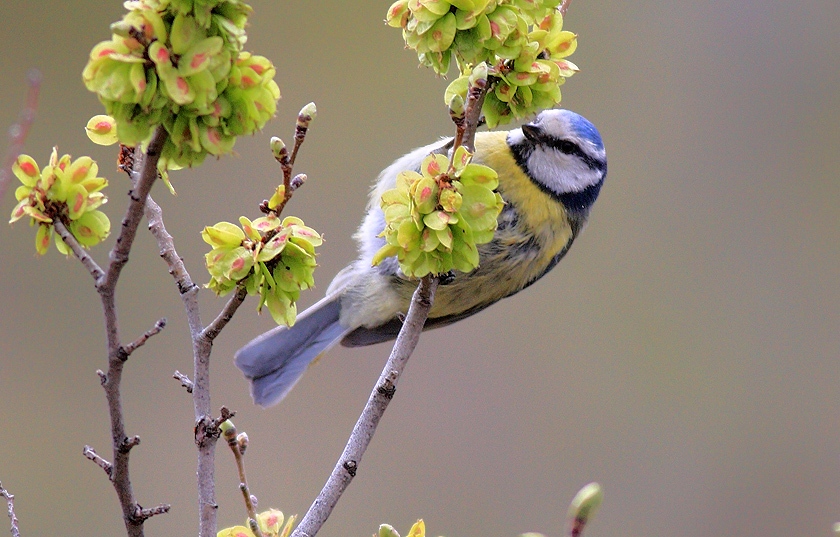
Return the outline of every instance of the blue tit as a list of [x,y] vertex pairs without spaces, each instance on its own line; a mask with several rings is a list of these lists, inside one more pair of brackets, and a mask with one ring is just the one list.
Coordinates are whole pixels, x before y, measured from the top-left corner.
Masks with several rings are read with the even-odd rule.
[[[457,273],[438,289],[425,329],[442,327],[472,315],[536,282],[562,259],[582,229],[603,184],[608,167],[600,134],[589,120],[569,110],[556,109],[541,112],[534,121],[511,131],[477,133],[473,162],[490,166],[499,174],[498,190],[505,202],[492,241],[478,247],[480,266],[470,273]],[[293,327],[276,327],[251,341],[237,352],[234,362],[250,381],[254,402],[267,407],[280,401],[300,378],[310,362],[337,343],[350,347],[363,346],[395,339],[417,283],[401,274],[396,258],[388,258],[375,268],[370,261],[386,240],[379,236],[385,225],[379,199],[385,191],[394,188],[397,174],[405,170],[419,170],[423,159],[432,152],[450,149],[453,141],[444,139],[406,154],[382,172],[372,192],[365,219],[355,236],[360,246],[360,258],[342,270],[329,285],[326,297],[299,315]]]

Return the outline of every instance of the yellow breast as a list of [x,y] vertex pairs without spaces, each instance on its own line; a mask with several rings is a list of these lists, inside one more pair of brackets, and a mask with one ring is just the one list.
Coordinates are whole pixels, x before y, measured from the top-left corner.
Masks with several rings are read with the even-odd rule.
[[507,132],[479,133],[476,137],[476,154],[481,156],[475,160],[493,168],[499,175],[499,191],[506,202],[513,205],[517,211],[522,224],[540,242],[548,261],[563,249],[571,238],[572,233],[565,208],[557,201],[544,192],[523,172],[514,159],[506,142]]
[[[434,318],[453,316],[485,306],[517,292],[544,274],[554,259],[568,244],[572,237],[572,231],[564,207],[544,192],[519,168],[508,147],[505,132],[479,133],[476,138],[476,162],[492,167],[499,175],[499,191],[507,205],[500,218],[500,226],[491,243],[479,246],[480,264],[472,273],[456,277],[455,281],[439,288],[429,317]],[[414,286],[408,284],[403,291],[405,300]]]

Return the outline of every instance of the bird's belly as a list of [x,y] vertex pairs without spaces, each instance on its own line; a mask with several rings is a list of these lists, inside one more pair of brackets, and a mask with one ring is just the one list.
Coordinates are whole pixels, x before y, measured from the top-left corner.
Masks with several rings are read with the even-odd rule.
[[556,248],[538,244],[537,240],[510,241],[503,235],[497,235],[492,242],[479,248],[480,254],[480,266],[470,274],[458,274],[451,283],[439,286],[429,318],[444,317],[461,314],[471,310],[484,307],[519,291],[545,273],[556,254],[560,252],[568,240],[564,240],[561,246]]

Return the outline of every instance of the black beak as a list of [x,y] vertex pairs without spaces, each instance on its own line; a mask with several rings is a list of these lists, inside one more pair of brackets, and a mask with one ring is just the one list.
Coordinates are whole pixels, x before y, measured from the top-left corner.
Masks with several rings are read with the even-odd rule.
[[532,123],[524,124],[521,128],[524,135],[530,141],[535,144],[539,143],[543,137],[542,129],[538,126]]

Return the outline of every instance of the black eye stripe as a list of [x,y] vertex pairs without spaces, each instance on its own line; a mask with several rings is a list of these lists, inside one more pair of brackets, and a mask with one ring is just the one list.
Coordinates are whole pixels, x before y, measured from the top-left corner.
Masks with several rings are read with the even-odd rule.
[[604,167],[604,163],[592,157],[584,152],[579,145],[569,140],[552,138],[544,136],[539,142],[545,146],[554,149],[571,156],[575,156],[582,160],[590,169],[594,170],[603,171]]

